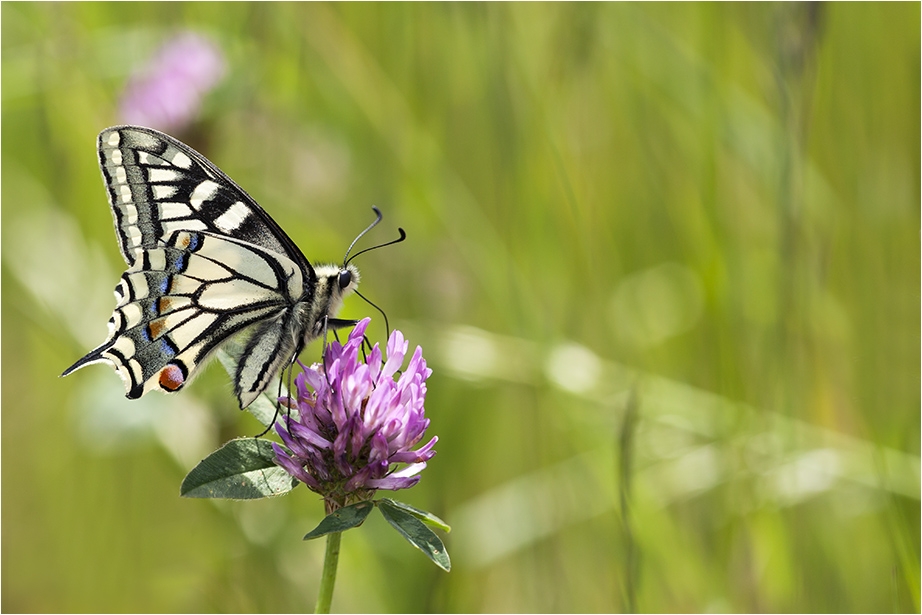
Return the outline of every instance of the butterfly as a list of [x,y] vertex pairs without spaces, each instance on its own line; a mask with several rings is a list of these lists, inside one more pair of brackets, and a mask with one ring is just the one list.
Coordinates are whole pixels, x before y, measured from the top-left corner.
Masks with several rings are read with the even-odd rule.
[[[110,363],[124,382],[127,398],[135,399],[152,390],[178,392],[193,378],[211,354],[233,337],[241,341],[233,387],[241,408],[246,408],[264,391],[278,372],[292,364],[306,344],[327,331],[356,323],[334,318],[345,297],[358,289],[359,273],[346,257],[342,265],[312,266],[288,235],[243,189],[201,154],[172,137],[147,127],[122,125],[105,129],[98,135],[98,157],[110,203],[120,249],[128,267],[115,289],[117,305],[108,322],[108,338],[62,373],[63,377],[91,363]],[[382,219],[376,207],[377,219],[356,240]]]

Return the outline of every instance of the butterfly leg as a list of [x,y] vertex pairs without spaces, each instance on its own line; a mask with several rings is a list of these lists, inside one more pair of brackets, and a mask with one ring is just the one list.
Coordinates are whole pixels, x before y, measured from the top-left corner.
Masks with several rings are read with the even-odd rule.
[[356,320],[346,319],[330,318],[326,318],[326,328],[330,329],[335,331],[343,328],[355,326],[360,321]]

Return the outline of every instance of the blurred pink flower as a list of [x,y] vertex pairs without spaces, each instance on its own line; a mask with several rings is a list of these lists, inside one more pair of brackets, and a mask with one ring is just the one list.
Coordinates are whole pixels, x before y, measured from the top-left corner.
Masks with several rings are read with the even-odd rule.
[[221,81],[226,71],[225,60],[219,48],[209,39],[197,33],[187,32],[175,36],[166,42],[145,65],[133,74],[123,93],[120,105],[120,115],[123,122],[151,127],[166,131],[176,131],[188,125],[194,118],[205,94]]

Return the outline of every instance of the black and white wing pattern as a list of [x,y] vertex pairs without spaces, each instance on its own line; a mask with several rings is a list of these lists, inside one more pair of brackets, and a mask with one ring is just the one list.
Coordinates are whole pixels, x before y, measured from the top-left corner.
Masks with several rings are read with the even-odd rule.
[[322,333],[347,295],[358,286],[358,271],[352,266],[325,265],[314,268],[288,236],[248,194],[201,154],[166,134],[140,126],[115,126],[102,131],[98,138],[98,156],[113,215],[118,243],[128,267],[115,290],[117,305],[109,322],[109,335],[104,342],[65,371],[64,376],[90,363],[109,362],[125,383],[127,398],[135,399],[154,389],[173,393],[189,382],[209,355],[236,333],[245,341],[235,376],[235,392],[243,409],[263,391],[275,375],[294,360],[305,344]]

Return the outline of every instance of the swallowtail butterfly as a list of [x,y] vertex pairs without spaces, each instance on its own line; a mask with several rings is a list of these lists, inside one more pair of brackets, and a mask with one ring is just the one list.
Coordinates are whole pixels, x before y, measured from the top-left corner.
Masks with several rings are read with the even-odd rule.
[[305,345],[326,331],[354,323],[333,318],[346,296],[356,290],[360,275],[352,264],[312,266],[292,240],[248,194],[204,156],[170,136],[142,126],[116,126],[103,130],[98,136],[98,156],[115,223],[120,250],[128,266],[115,290],[117,305],[108,323],[109,333],[106,341],[64,371],[63,376],[92,363],[108,362],[124,381],[127,397],[133,400],[154,389],[175,393],[184,386],[218,347],[237,333],[245,337],[233,382],[241,409],[253,402],[281,369],[290,366]]

